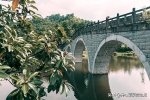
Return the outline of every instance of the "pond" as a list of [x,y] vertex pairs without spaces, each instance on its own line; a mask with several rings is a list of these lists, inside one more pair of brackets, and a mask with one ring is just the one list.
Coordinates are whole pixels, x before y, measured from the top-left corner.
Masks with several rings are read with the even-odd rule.
[[[107,74],[98,75],[96,74],[94,75],[90,73],[86,72],[85,68],[87,67],[87,64],[80,63],[76,63],[76,66],[75,66],[77,70],[73,73],[69,74],[73,77],[69,80],[75,88],[75,90],[70,91],[68,96],[66,97],[65,93],[61,95],[54,92],[49,93],[47,96],[42,99],[51,100],[150,100],[150,82],[146,72],[139,59],[137,58],[116,57],[112,57],[110,61],[109,68],[109,73]],[[7,95],[15,88],[6,81],[0,81],[1,84],[0,89],[0,100],[5,100]],[[82,70],[78,70],[79,67],[82,67]],[[44,84],[47,85],[47,84],[48,83]]]

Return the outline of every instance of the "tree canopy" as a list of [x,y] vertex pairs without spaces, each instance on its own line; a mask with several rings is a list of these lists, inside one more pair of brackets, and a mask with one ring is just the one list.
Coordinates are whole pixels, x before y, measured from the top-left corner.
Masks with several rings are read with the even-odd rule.
[[50,30],[48,29],[55,30],[56,27],[63,27],[65,32],[66,32],[67,35],[71,37],[75,32],[76,31],[80,28],[86,25],[91,23],[92,21],[85,20],[75,17],[73,13],[71,14],[67,14],[66,16],[62,15],[62,16],[59,14],[53,14],[49,16],[48,16],[45,18],[40,19],[36,18],[38,19],[34,19],[30,22],[32,22],[34,27],[35,27],[35,30],[39,31],[39,30],[41,31]]

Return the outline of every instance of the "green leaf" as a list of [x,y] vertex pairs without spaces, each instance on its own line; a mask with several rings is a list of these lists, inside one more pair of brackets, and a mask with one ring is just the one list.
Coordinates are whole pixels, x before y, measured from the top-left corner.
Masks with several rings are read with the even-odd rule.
[[20,90],[16,89],[14,90],[7,96],[6,100],[15,100],[16,96],[19,92],[19,91]]
[[61,53],[62,58],[64,55],[63,56],[63,51],[60,51]]
[[38,8],[32,5],[29,7],[33,7],[31,8],[38,10]]
[[40,87],[39,93],[40,97],[47,96],[45,90],[44,92],[44,87],[42,87],[41,89]]
[[59,34],[60,34],[65,37],[67,36],[65,32],[63,27],[58,27],[58,30]]
[[67,70],[67,68],[63,66],[62,69],[63,67],[66,72]]
[[62,62],[64,61],[60,60],[59,61],[56,65],[57,69],[58,68],[62,66]]
[[14,80],[19,81],[20,80],[19,77],[15,76],[16,75],[11,75],[10,78]]
[[25,77],[26,79],[27,75],[27,69],[23,69],[23,74]]
[[6,65],[1,65],[0,68],[0,70],[5,69],[10,69],[10,67]]
[[0,12],[2,9],[2,5],[0,3]]
[[7,22],[11,22],[10,16],[8,16],[10,15],[6,16]]
[[64,91],[65,89],[65,88],[64,84],[61,84],[60,87],[59,91],[61,95]]
[[19,92],[17,98],[17,100],[24,100],[23,93],[21,92]]
[[54,85],[56,83],[57,79],[57,75],[54,73],[53,73],[50,78],[50,85]]
[[66,63],[66,59],[64,57],[63,61],[64,65],[68,64]]
[[35,14],[36,13],[32,10],[29,10],[30,15],[31,13]]
[[23,4],[25,3],[25,0],[20,0],[20,3]]
[[29,80],[39,74],[39,72],[35,72],[29,76]]
[[28,92],[29,90],[29,88],[28,84],[23,84],[22,89],[22,90],[25,96]]
[[33,80],[29,83],[36,85],[42,85],[44,83],[40,80]]
[[48,94],[49,93],[49,91],[50,93],[53,88],[53,86],[49,85],[47,89]]
[[12,46],[13,45],[8,45],[8,50],[9,52],[13,51]]
[[53,71],[54,69],[50,67],[47,67],[43,70],[46,72]]
[[9,75],[1,71],[0,72],[0,78],[5,78],[5,79],[9,77]]
[[[3,33],[5,30],[4,26],[0,25],[0,29]],[[0,34],[1,34],[1,33],[0,32]]]
[[75,71],[75,67],[70,64],[69,64],[68,68],[73,71]]
[[31,0],[33,1],[31,1],[28,3],[35,4],[35,1]]
[[21,79],[17,81],[16,85],[20,85],[21,84],[25,82],[23,81],[25,80]]
[[25,44],[25,46],[23,47],[30,48],[33,46],[31,44]]
[[68,88],[65,84],[64,87],[65,85],[65,91],[67,97],[68,95],[68,91],[69,93]]
[[71,84],[66,82],[65,84],[68,88],[68,89],[72,88],[70,89],[75,89]]
[[31,87],[30,88],[34,90],[37,95],[38,93],[38,88],[36,88],[36,86],[30,83],[27,84]]
[[59,90],[59,93],[63,93],[62,92],[63,87],[61,83]]

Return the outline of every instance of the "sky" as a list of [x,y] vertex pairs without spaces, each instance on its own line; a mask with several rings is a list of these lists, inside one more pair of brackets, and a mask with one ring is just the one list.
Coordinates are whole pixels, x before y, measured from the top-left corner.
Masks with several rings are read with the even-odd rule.
[[[38,9],[38,13],[42,15],[44,17],[48,16],[52,14],[57,14],[64,15],[72,13],[74,13],[75,16],[82,19],[91,20],[93,21],[104,20],[106,19],[106,16],[115,17],[117,14],[118,13],[121,15],[132,11],[132,8],[136,8],[137,10],[142,8],[150,6],[150,0],[35,0],[36,2],[36,4],[35,4],[39,10]],[[0,4],[10,4],[13,2],[9,2],[0,0]]]

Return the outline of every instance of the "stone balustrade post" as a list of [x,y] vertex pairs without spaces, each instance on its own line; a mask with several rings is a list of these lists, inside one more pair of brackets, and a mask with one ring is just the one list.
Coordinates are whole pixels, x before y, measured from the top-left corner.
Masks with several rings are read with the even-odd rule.
[[132,24],[136,23],[135,22],[135,17],[136,11],[135,13],[135,8],[133,8],[132,11]]
[[117,13],[117,33],[118,31],[120,19],[119,16],[119,13]]

